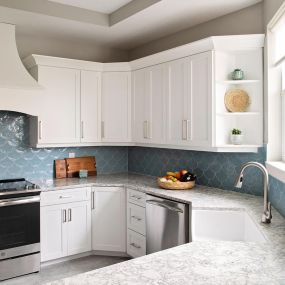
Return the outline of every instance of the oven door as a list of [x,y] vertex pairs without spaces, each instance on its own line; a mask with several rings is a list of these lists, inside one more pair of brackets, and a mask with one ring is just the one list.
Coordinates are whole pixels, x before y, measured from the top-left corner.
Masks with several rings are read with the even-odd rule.
[[24,255],[39,251],[40,249],[40,195],[32,196],[0,200],[0,260],[16,256]]

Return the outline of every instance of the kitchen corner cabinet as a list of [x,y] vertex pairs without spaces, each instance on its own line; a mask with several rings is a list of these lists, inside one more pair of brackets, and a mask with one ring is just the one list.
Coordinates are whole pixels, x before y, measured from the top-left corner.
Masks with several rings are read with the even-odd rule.
[[101,115],[102,119],[101,126],[101,130],[102,142],[127,142],[131,141],[131,72],[102,72],[102,86],[101,109]]
[[94,187],[92,190],[91,200],[92,216],[92,249],[98,251],[122,252],[126,252],[126,190],[122,187]]

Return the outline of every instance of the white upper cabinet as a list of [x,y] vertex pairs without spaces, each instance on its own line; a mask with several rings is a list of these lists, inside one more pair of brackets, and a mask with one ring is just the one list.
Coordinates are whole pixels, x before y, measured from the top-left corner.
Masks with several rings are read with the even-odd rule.
[[80,138],[81,136],[81,142],[87,143],[100,142],[100,108],[101,86],[101,73],[93,71],[87,71],[81,70],[81,105],[80,103],[81,110],[80,115],[81,113],[81,133]]
[[38,81],[45,89],[41,102],[41,107],[40,116],[38,120],[38,144],[61,144],[76,143],[80,142],[80,71],[74,69],[54,67],[44,66],[39,66],[38,71]]
[[131,72],[103,72],[102,77],[102,94],[101,113],[102,119],[101,128],[102,142],[129,142],[131,139]]
[[192,56],[187,59],[187,70],[188,98],[186,132],[187,139],[192,146],[212,146],[212,113],[211,109],[212,103],[213,81],[213,76],[212,65],[213,57],[212,52],[207,52]]
[[133,87],[134,109],[134,116],[133,133],[135,142],[142,143],[163,143],[165,140],[165,129],[164,120],[166,119],[165,106],[165,94],[166,90],[165,81],[165,64],[155,66],[136,71],[133,74]]
[[167,123],[167,144],[179,145],[187,143],[187,135],[186,131],[187,125],[189,121],[188,114],[189,92],[188,87],[189,87],[187,75],[187,60],[181,59],[167,63]]
[[[34,55],[27,58],[25,64],[32,74],[46,90],[38,107],[39,118],[31,120],[31,145],[39,147],[105,145],[135,145],[219,152],[256,152],[263,144],[263,57],[264,35],[241,35],[233,36],[211,37],[173,49],[152,55],[127,63],[98,63]],[[225,94],[236,89],[244,91],[248,94],[250,105],[242,112],[230,112],[225,105]],[[231,131],[235,128],[240,129],[244,135],[243,145],[234,145],[231,139]],[[242,69],[245,76],[243,80],[232,80],[232,72],[236,69]]]
[[211,108],[212,86],[212,56],[211,51],[199,54],[167,63],[167,91],[167,143],[173,145],[198,146],[209,146],[211,142]]
[[147,121],[149,109],[149,95],[147,83],[147,73],[146,69],[141,69],[143,70],[138,70],[133,72],[133,125],[133,133],[134,141],[140,143],[144,143],[148,141],[148,136],[149,136],[147,128]]
[[147,129],[148,137],[151,143],[165,143],[165,124],[164,124],[166,117],[166,99],[165,101],[166,95],[166,89],[165,66],[166,65],[162,64],[151,67],[147,69],[148,75],[149,89],[148,87],[149,93],[149,104],[147,124]]

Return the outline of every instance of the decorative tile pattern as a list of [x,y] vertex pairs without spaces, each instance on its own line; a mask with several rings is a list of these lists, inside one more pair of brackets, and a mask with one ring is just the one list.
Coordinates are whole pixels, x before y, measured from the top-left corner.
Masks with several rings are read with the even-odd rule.
[[181,169],[187,169],[197,174],[198,179],[197,182],[204,185],[228,190],[232,190],[257,195],[263,195],[262,177],[261,173],[256,169],[247,169],[245,172],[244,183],[241,189],[234,188],[234,184],[242,164],[251,161],[257,161],[261,163],[264,163],[266,156],[266,148],[260,148],[258,153],[216,153],[181,150],[133,147],[129,147],[129,171],[132,172],[155,176],[164,176],[167,171],[173,171]]
[[[0,111],[0,179],[23,177],[30,179],[49,179],[54,177],[54,160],[67,157],[70,152],[74,152],[78,156],[95,155],[97,160],[98,174],[125,172],[128,171],[149,175],[160,176],[164,175],[166,171],[185,168],[195,172],[198,176],[198,183],[213,187],[216,187],[228,190],[233,190],[256,195],[263,195],[262,178],[258,170],[252,169],[246,170],[243,189],[235,189],[233,186],[241,165],[242,164],[251,160],[264,163],[266,156],[266,148],[261,148],[257,154],[246,154],[238,153],[234,154],[224,153],[197,152],[193,151],[151,148],[129,147],[102,147],[48,148],[40,149],[30,148],[28,141],[29,128],[28,119],[26,115],[18,113]],[[285,216],[285,184],[271,177],[270,178],[270,188],[272,204]]]
[[270,187],[270,192],[269,194],[270,200],[274,207],[285,217],[285,184],[282,182],[271,176],[269,177]]
[[0,111],[0,179],[24,177],[28,179],[48,179],[54,177],[54,160],[57,159],[66,158],[70,152],[74,152],[76,156],[85,156],[92,155],[96,156],[98,173],[100,174],[107,173],[126,172],[128,169],[128,147],[97,147],[53,148],[47,148],[41,149],[29,148],[29,127],[28,118],[26,115],[13,112],[6,112]]

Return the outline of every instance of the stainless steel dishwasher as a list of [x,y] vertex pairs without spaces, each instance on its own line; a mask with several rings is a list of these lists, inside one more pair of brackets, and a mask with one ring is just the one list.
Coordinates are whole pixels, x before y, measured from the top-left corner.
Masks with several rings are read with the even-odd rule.
[[156,197],[151,195],[146,195],[146,250],[147,254],[148,254],[179,245],[187,243],[190,241],[190,223],[191,219],[189,217],[190,209],[191,205],[181,203],[166,199]]

